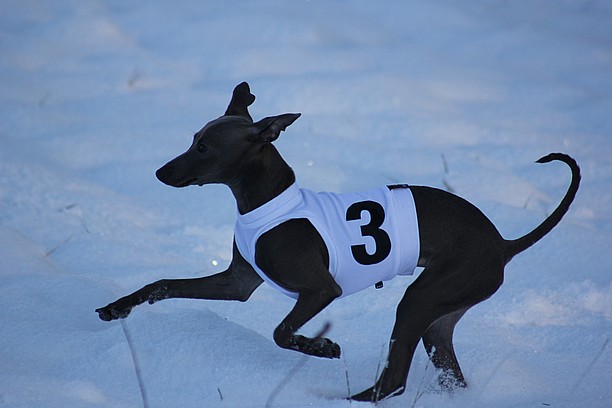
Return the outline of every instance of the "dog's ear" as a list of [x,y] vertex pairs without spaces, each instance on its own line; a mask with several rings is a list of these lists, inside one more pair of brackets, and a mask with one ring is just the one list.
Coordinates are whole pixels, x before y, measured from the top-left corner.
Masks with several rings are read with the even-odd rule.
[[279,136],[281,131],[283,131],[302,115],[299,113],[289,113],[277,116],[267,117],[257,122],[250,126],[250,140],[254,142],[263,143],[269,143],[275,141]]
[[226,111],[224,115],[237,116],[241,116],[247,119],[252,122],[253,121],[248,111],[248,107],[255,101],[255,96],[250,93],[250,88],[247,82],[243,82],[238,85],[234,89],[232,98]]

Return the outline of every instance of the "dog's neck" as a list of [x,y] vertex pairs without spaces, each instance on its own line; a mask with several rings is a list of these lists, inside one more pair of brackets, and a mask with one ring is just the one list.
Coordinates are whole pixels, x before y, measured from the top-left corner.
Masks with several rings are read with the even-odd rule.
[[268,143],[262,146],[257,159],[244,166],[238,173],[236,178],[230,182],[228,184],[236,200],[238,208],[240,214],[245,214],[257,208],[271,200],[280,194],[295,182],[295,174],[273,145]]

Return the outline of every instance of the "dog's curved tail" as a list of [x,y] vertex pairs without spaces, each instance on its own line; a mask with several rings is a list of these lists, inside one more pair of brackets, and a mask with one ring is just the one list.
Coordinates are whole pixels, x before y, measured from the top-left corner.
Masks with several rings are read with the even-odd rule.
[[505,240],[507,261],[508,261],[517,254],[527,249],[547,234],[557,225],[568,210],[570,205],[574,199],[580,183],[581,176],[579,167],[574,159],[568,155],[561,153],[552,153],[543,157],[536,161],[538,163],[546,163],[557,160],[566,163],[570,168],[572,173],[572,177],[570,185],[564,197],[556,209],[537,227],[534,230],[520,238],[512,240]]

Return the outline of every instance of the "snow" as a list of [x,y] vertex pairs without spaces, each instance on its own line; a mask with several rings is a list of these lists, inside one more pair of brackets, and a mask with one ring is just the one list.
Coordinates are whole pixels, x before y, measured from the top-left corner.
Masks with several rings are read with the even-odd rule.
[[569,183],[570,173],[561,163],[539,165],[532,162],[553,150],[569,153],[582,165],[583,183],[567,216],[546,238],[508,264],[504,286],[489,300],[471,309],[456,328],[456,349],[470,387],[448,395],[435,388],[435,373],[422,348],[417,349],[405,394],[379,404],[385,407],[608,407],[612,404],[610,335],[612,331],[612,207],[612,53],[612,4],[603,0],[509,2],[501,0],[379,2],[335,0],[327,1],[143,2],[58,0],[52,1],[4,1],[0,18],[0,324],[0,407],[143,407],[138,371],[149,407],[262,407],[369,406],[342,399],[371,385],[383,361],[398,301],[413,278],[399,277],[380,290],[371,289],[334,303],[302,330],[311,335],[330,321],[330,337],[341,345],[344,358],[332,361],[306,357],[274,346],[271,332],[293,305],[291,300],[263,285],[247,303],[170,300],[137,308],[122,324],[101,322],[93,310],[158,279],[202,276],[223,270],[229,264],[235,206],[228,190],[220,185],[174,189],[157,182],[153,171],[187,147],[195,130],[223,113],[235,85],[247,79],[257,100],[250,110],[255,118],[288,112],[302,112],[302,117],[275,143],[297,174],[301,186],[315,190],[356,191],[387,183],[404,182],[449,188],[478,205],[509,239],[530,231],[555,208]]

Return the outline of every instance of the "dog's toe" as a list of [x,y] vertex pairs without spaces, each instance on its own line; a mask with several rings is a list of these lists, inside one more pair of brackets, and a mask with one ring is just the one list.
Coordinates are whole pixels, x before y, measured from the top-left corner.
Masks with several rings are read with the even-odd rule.
[[126,318],[129,314],[131,310],[130,308],[121,310],[118,309],[109,305],[108,306],[94,310],[98,313],[99,318],[104,321],[110,321],[118,319]]
[[99,318],[104,321],[110,321],[112,320],[112,316],[110,312],[107,308],[99,308],[95,310],[98,314]]
[[332,358],[340,358],[341,354],[341,349],[339,345],[335,343],[332,342],[330,348],[330,352],[331,352],[329,357]]
[[325,338],[315,338],[312,345],[314,349],[318,351],[320,356],[328,358],[340,358],[341,350],[340,346],[329,339]]

